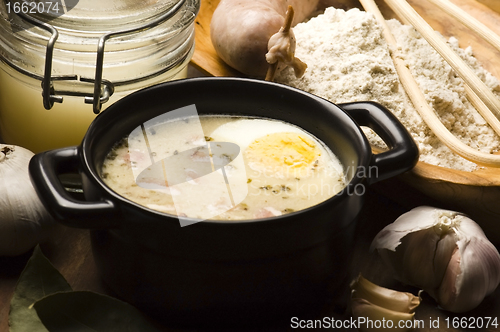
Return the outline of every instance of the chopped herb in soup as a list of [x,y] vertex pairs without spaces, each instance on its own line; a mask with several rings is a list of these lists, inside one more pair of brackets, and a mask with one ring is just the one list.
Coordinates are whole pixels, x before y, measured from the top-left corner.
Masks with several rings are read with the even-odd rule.
[[315,205],[331,197],[346,186],[343,168],[338,159],[326,146],[310,134],[298,127],[281,121],[259,118],[246,118],[226,116],[202,116],[198,118],[175,120],[139,127],[127,137],[118,142],[108,154],[102,166],[102,177],[106,184],[123,197],[154,210],[180,216],[205,219],[238,220],[273,217],[295,212]]

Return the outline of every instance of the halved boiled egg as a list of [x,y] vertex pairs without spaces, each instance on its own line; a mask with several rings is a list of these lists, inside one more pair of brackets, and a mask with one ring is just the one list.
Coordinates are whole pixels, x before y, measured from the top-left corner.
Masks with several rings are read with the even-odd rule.
[[290,124],[274,120],[262,119],[242,119],[222,124],[209,135],[216,141],[229,141],[238,145],[242,151],[245,161],[250,168],[256,171],[265,172],[267,176],[285,178],[309,177],[322,164],[323,156],[327,154],[325,148],[313,137],[303,130]]

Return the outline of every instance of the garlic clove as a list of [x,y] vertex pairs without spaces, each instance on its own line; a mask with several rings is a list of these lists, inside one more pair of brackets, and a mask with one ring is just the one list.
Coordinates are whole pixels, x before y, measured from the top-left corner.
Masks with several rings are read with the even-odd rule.
[[[405,323],[405,322],[414,320],[414,313],[406,313],[394,311],[371,303],[365,299],[357,298],[353,298],[351,301],[351,305],[352,313],[359,323],[358,328],[360,332],[370,332],[375,331],[379,332],[394,331],[409,331],[413,328],[399,328],[399,326],[412,326],[412,323]],[[383,323],[383,326],[377,326]]]
[[381,248],[387,249],[393,251],[401,244],[401,239],[408,234],[421,230],[427,229],[435,225],[437,222],[434,217],[436,209],[428,206],[420,206],[402,215],[394,222],[388,225],[381,231],[378,234],[371,245],[370,250]]
[[420,297],[406,292],[401,292],[382,287],[373,283],[366,279],[360,274],[351,284],[350,286],[352,290],[351,297],[364,299],[372,304],[383,307],[390,310],[406,313],[412,313],[420,303]]
[[441,284],[437,291],[430,294],[440,305],[443,309],[448,310],[459,309],[452,306],[456,304],[458,287],[457,288],[457,284],[458,276],[462,274],[462,270],[460,268],[460,251],[457,247],[454,251],[447,267],[447,269]]
[[447,270],[439,289],[437,296],[433,296],[442,308],[449,311],[460,313],[471,310],[478,306],[486,296],[492,293],[500,283],[500,255],[494,246],[488,241],[481,238],[473,238],[469,241],[463,240],[458,242],[458,246],[449,262]]
[[398,218],[394,223],[387,226],[376,236],[372,243],[371,248],[378,251],[385,263],[393,269],[396,279],[408,284],[422,288],[430,294],[442,308],[454,312],[464,312],[474,308],[489,294],[493,292],[500,283],[500,255],[494,245],[490,243],[479,225],[466,216],[458,212],[427,207],[420,207],[412,210]]
[[378,250],[382,259],[392,270],[396,278],[403,283],[412,285],[416,287],[428,290],[433,290],[438,288],[444,275],[446,268],[446,264],[441,263],[449,260],[456,245],[456,237],[454,233],[448,233],[441,235],[437,232],[434,226],[430,228],[416,231],[410,236],[402,239],[396,251],[386,250]]
[[410,281],[404,279],[404,267],[401,263],[404,259],[404,255],[405,251],[406,243],[402,243],[398,248],[399,249],[394,251],[390,250],[378,250],[379,255],[390,271],[390,273],[396,277],[400,281],[406,284],[410,284]]
[[433,263],[434,273],[436,280],[436,284],[434,284],[432,290],[430,288],[429,292],[433,298],[435,293],[433,290],[436,289],[438,288],[442,281],[448,268],[449,263],[447,264],[442,262],[450,262],[457,247],[456,243],[458,239],[456,234],[454,232],[445,234],[438,243],[433,257]]
[[50,234],[54,228],[55,222],[40,200],[30,180],[28,167],[30,159],[34,154],[30,151],[18,146],[0,144],[0,256],[16,256],[24,253],[35,246],[36,244],[45,240]]
[[404,251],[404,255],[402,263],[403,273],[403,279],[411,282],[411,284],[417,287],[425,289],[433,289],[438,287],[440,283],[440,279],[436,278],[434,266],[434,253],[441,237],[431,228],[430,229],[422,230],[412,233],[412,236],[403,240],[408,241]]

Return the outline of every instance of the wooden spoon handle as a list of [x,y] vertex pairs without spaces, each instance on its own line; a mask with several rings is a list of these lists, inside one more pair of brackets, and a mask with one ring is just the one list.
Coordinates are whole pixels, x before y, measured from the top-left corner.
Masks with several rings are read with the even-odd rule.
[[436,50],[448,63],[484,103],[495,116],[500,121],[500,101],[482,81],[477,76],[467,64],[452,50],[432,28],[405,0],[386,0],[386,2],[396,14],[409,22]]
[[[465,89],[467,97],[472,104],[480,114],[497,134],[500,136],[500,121],[485,103],[481,99],[465,81]],[[401,20],[410,25],[412,24],[404,17],[402,17]],[[442,2],[445,0],[428,0],[434,2]],[[491,33],[498,37],[495,33],[490,30]],[[395,39],[393,38],[391,33],[391,37],[394,41],[396,43]],[[497,45],[500,47],[500,40]],[[386,40],[390,41],[386,37]]]
[[372,13],[382,27],[384,36],[389,45],[391,56],[402,84],[417,111],[430,129],[440,140],[454,152],[466,159],[481,165],[487,166],[500,167],[500,155],[494,155],[480,152],[468,146],[455,137],[441,122],[435,113],[428,104],[424,96],[406,64],[398,47],[397,42],[392,33],[378,7],[373,0],[359,0],[366,11]]
[[[449,1],[450,0],[428,0],[456,19],[464,25],[473,31],[495,48],[500,51],[500,36],[494,32],[485,25],[462,9]],[[486,105],[482,101],[466,83],[465,88],[469,100],[497,134],[500,135],[500,121],[491,113]]]
[[452,16],[464,25],[475,32],[494,47],[500,51],[500,36],[498,35],[478,20],[473,17],[465,11],[459,7],[447,0],[427,0],[439,7],[445,12]]

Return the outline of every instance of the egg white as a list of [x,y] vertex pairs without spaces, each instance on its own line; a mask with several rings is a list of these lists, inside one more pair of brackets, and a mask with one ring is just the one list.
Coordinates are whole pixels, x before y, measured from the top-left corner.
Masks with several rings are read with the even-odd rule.
[[231,142],[237,144],[243,152],[255,140],[270,134],[284,132],[291,132],[303,135],[313,141],[317,142],[317,140],[303,130],[290,124],[274,120],[260,119],[241,119],[229,122],[222,125],[215,129],[210,135],[215,141],[226,142]]
[[[295,133],[315,143],[321,154],[317,157],[322,167],[323,171],[329,172],[340,173],[343,171],[337,158],[325,145],[313,136],[297,126],[276,120],[266,119],[239,119],[237,120],[228,122],[221,125],[214,130],[209,136],[215,141],[224,142],[231,142],[237,144],[240,148],[240,154],[243,154],[250,145],[257,140],[271,134],[284,133]],[[252,160],[247,160],[249,166],[253,169],[255,164]],[[306,173],[302,172],[302,175],[307,174],[311,174],[310,172]]]

